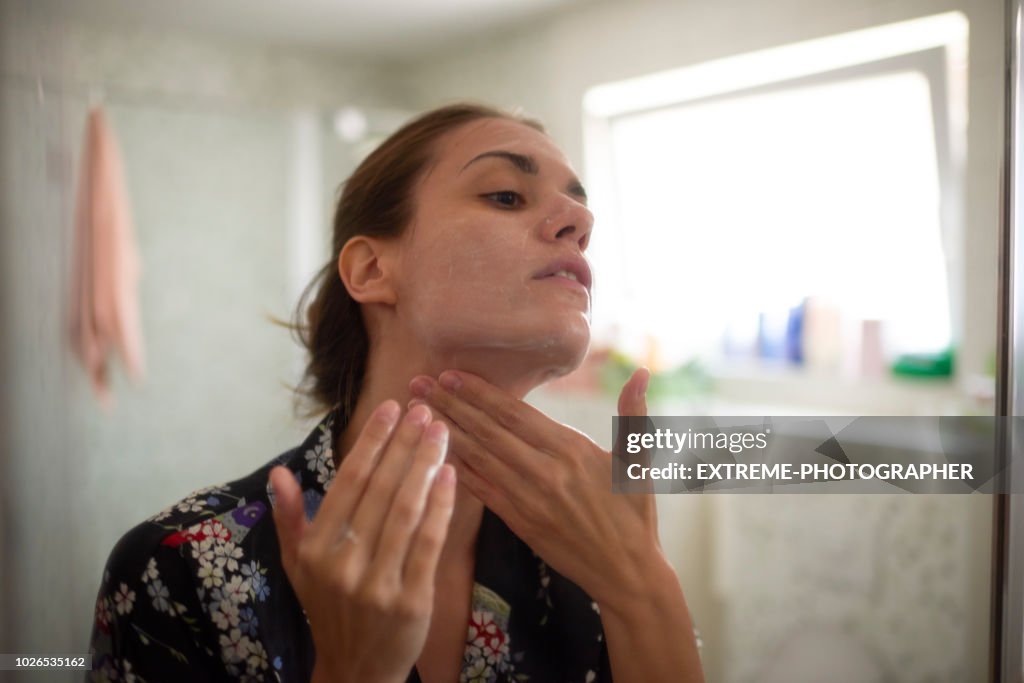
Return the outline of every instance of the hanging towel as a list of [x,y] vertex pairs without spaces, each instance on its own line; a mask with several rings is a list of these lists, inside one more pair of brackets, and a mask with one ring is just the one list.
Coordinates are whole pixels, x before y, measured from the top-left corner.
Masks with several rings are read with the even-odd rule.
[[120,353],[131,378],[137,382],[144,377],[144,359],[137,290],[141,267],[134,239],[130,210],[118,148],[104,112],[98,105],[89,110],[84,140],[75,219],[75,241],[72,256],[72,287],[70,307],[70,329],[72,350],[89,375],[93,389],[102,406],[109,411],[113,406],[109,371],[110,353]]

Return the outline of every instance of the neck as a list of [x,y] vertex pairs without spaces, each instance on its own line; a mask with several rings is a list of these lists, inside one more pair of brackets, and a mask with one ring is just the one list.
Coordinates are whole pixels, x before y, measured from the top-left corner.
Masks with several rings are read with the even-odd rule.
[[[412,397],[407,386],[412,378],[419,375],[437,376],[446,369],[461,370],[475,374],[520,399],[534,388],[565,371],[557,365],[539,363],[536,354],[518,354],[507,349],[463,349],[447,352],[417,353],[407,348],[393,348],[382,345],[371,349],[359,397],[351,418],[339,436],[334,450],[336,465],[353,446],[372,411],[386,399],[394,399],[404,408]],[[456,490],[456,500],[445,546],[442,552],[442,561],[464,558],[474,552],[476,535],[483,515],[483,503],[459,483]],[[458,479],[460,464],[449,456],[448,461],[455,465]]]

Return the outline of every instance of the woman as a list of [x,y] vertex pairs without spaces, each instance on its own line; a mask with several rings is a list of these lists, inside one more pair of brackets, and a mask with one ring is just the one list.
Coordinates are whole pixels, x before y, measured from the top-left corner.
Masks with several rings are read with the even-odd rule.
[[[239,481],[198,492],[127,533],[112,553],[101,588],[93,637],[95,674],[139,675],[146,680],[287,680],[449,683],[453,681],[701,681],[702,675],[689,614],[677,579],[658,546],[653,496],[612,495],[610,455],[583,435],[546,417],[520,400],[532,389],[579,366],[589,342],[591,272],[584,256],[593,223],[582,187],[562,153],[535,122],[481,106],[454,105],[427,113],[403,127],[366,159],[347,182],[335,215],[332,258],[306,292],[317,290],[299,334],[310,353],[305,385],[312,400],[329,413],[304,443]],[[641,369],[625,384],[619,399],[619,414],[644,415],[647,372]]]

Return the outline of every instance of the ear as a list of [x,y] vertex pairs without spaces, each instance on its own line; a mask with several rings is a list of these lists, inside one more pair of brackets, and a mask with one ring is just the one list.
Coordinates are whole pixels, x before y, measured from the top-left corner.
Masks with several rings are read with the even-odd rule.
[[385,242],[366,236],[358,235],[348,240],[341,250],[338,260],[338,272],[347,290],[354,300],[361,303],[378,303],[394,305],[397,299],[391,276],[391,251]]

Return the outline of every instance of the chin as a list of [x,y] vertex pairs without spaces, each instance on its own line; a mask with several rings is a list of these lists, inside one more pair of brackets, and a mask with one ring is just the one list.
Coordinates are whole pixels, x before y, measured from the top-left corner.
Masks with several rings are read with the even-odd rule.
[[557,334],[550,337],[550,342],[544,362],[550,369],[549,375],[545,381],[552,380],[570,373],[577,369],[583,362],[589,349],[590,341],[590,330],[589,323],[585,323],[563,328]]
[[488,363],[493,363],[498,355],[509,368],[515,367],[530,374],[538,374],[553,379],[569,373],[581,365],[588,351],[590,340],[590,326],[585,316],[574,318],[563,316],[544,320],[539,316],[512,325],[508,319],[492,324],[485,320],[467,321],[455,321],[439,317],[444,323],[443,327],[434,326],[420,335],[423,345],[442,357],[460,359],[460,363],[476,356]]

